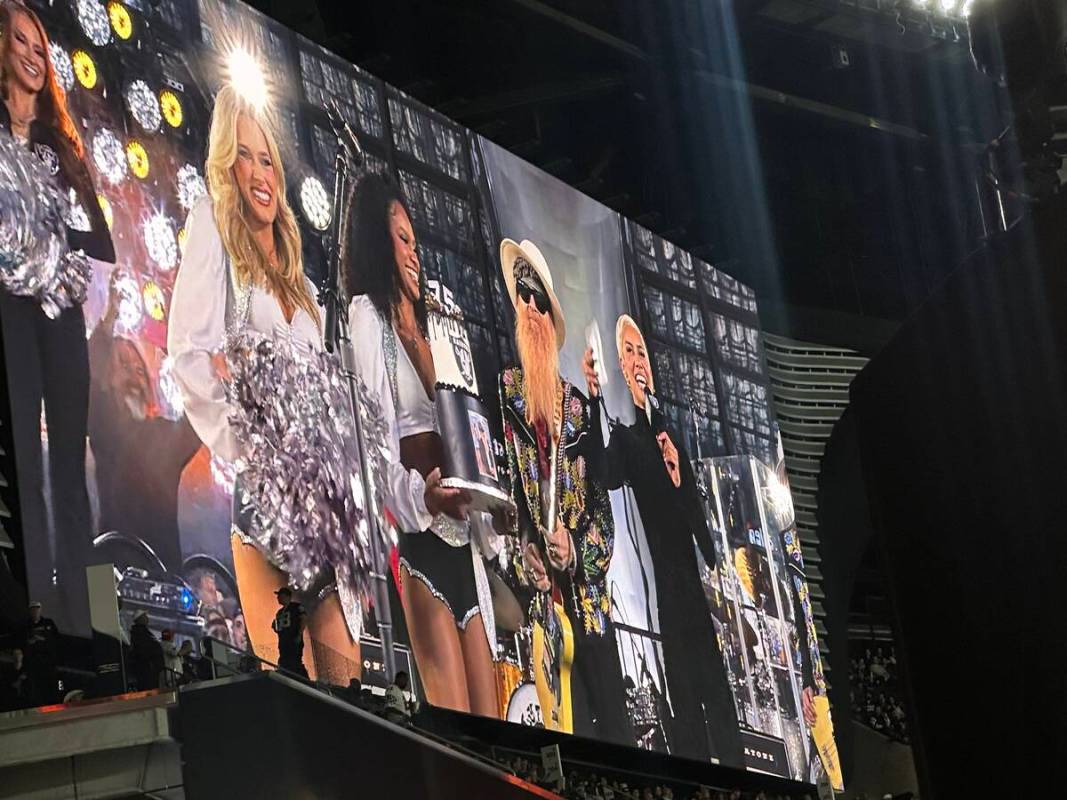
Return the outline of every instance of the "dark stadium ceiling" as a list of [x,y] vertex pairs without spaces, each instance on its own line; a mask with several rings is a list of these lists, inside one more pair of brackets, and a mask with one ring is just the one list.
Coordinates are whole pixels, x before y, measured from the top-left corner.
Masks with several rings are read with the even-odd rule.
[[[965,26],[912,0],[749,0],[728,4],[720,0],[454,0],[391,0],[381,3],[317,3],[311,0],[257,0],[253,5],[598,199],[754,285],[764,306],[837,314],[842,319],[898,320],[919,304],[945,274],[982,240],[972,163],[1000,126],[990,85],[970,67]],[[750,187],[727,189],[714,154],[742,146],[759,155],[777,265],[733,237]],[[716,142],[715,112],[751,97],[752,120],[744,145]],[[844,345],[848,335],[827,335]]]

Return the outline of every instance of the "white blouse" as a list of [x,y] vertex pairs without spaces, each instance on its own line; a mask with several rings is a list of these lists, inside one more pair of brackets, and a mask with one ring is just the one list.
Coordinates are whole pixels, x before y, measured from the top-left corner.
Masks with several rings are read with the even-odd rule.
[[[397,389],[402,408],[398,411],[395,406],[387,370],[383,341],[383,320],[368,297],[362,294],[352,299],[349,308],[349,331],[355,367],[369,391],[377,396],[388,429],[389,463],[386,476],[387,484],[386,504],[402,532],[415,533],[429,529],[434,519],[425,506],[425,482],[418,470],[405,468],[400,461],[399,439],[403,436],[434,429],[432,418],[433,407],[413,366],[409,363],[405,367],[400,363],[407,358],[401,343],[397,340]],[[409,404],[405,398],[417,391],[423,400]],[[429,405],[430,422],[426,427],[426,405]]]
[[424,385],[405,348],[397,341],[397,398],[399,407],[395,409],[398,434],[399,438],[429,432],[437,432],[437,426],[434,400],[427,394]]
[[[212,357],[224,350],[227,327],[227,299],[229,288],[228,260],[213,215],[211,198],[203,197],[193,206],[186,223],[187,241],[172,295],[168,331],[168,352],[173,362],[173,373],[182,395],[186,415],[202,442],[215,454],[232,462],[242,454],[242,447],[229,427],[228,418],[230,410],[222,381],[215,368]],[[291,322],[287,322],[277,299],[261,286],[251,288],[246,330],[315,350],[322,350],[323,332],[321,317],[318,322],[303,309],[297,308]],[[305,278],[313,297],[315,287]]]

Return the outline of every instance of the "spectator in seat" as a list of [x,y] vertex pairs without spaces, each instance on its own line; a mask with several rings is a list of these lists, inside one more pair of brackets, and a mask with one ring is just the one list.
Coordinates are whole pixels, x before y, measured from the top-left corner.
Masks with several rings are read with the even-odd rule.
[[198,679],[201,659],[193,652],[193,645],[191,640],[186,639],[182,643],[177,652],[178,657],[181,663],[181,672],[182,674],[181,683],[186,684],[194,682]]
[[183,662],[174,643],[174,634],[172,630],[166,629],[161,632],[161,649],[163,653],[163,669],[161,674],[160,685],[167,688],[175,688],[180,684],[183,670]]
[[28,609],[29,618],[22,637],[22,647],[26,672],[29,676],[34,695],[28,698],[34,706],[50,704],[58,701],[58,682],[57,669],[60,632],[52,619],[43,616],[41,602],[31,602]]
[[159,641],[148,627],[148,614],[142,611],[135,616],[130,631],[131,667],[136,688],[142,691],[159,688],[159,679],[164,666],[164,652]]
[[350,678],[348,685],[338,693],[340,697],[350,704],[359,708],[362,691],[362,686],[361,681],[357,678]]
[[0,711],[10,711],[28,707],[32,705],[32,679],[26,669],[23,650],[19,648],[15,648],[12,653],[13,659],[10,664],[0,664]]
[[363,688],[360,693],[360,697],[358,705],[361,709],[376,713],[378,709],[379,703],[378,699],[370,688]]
[[409,724],[412,714],[418,710],[418,702],[408,694],[409,676],[404,670],[397,672],[392,683],[387,687],[385,697],[385,718],[398,724]]
[[286,585],[275,592],[280,608],[277,613],[272,626],[278,638],[279,661],[278,665],[281,669],[307,680],[308,674],[303,662],[304,632],[306,625],[306,613],[301,603],[295,600],[292,589]]

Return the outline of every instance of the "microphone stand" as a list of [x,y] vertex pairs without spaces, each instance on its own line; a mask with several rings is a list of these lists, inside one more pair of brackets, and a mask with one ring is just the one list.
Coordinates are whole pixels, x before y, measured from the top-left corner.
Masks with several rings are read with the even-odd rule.
[[391,681],[395,674],[395,653],[387,574],[385,533],[380,529],[373,488],[369,479],[370,469],[361,418],[359,389],[347,324],[342,321],[341,263],[348,199],[350,168],[363,165],[363,154],[356,139],[332,104],[325,109],[337,140],[331,226],[333,241],[327,240],[327,278],[319,294],[319,303],[325,307],[325,346],[329,352],[338,354],[342,373],[347,383],[351,416],[360,459],[360,476],[368,522],[371,564],[371,578],[374,583],[375,614],[378,626],[384,672],[387,680]]

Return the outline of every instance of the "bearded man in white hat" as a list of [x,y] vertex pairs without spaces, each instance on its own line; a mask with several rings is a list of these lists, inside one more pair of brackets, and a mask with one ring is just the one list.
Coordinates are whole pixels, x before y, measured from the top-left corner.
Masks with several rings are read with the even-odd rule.
[[[744,755],[735,711],[711,615],[701,580],[694,541],[710,567],[717,565],[714,544],[692,468],[679,435],[672,430],[655,397],[655,383],[645,339],[634,318],[622,314],[616,324],[616,342],[620,368],[634,404],[634,424],[613,426],[607,447],[604,480],[608,489],[631,486],[644,529],[657,585],[658,608],[666,681],[675,718],[667,727],[673,754],[704,761],[716,757],[721,763],[744,767]],[[595,368],[588,354],[584,368],[589,395],[598,397],[600,389]]]
[[[540,626],[545,644],[545,675],[538,674],[538,691],[546,727],[631,745],[636,741],[625,703],[625,692],[613,625],[606,577],[613,549],[614,531],[609,499],[601,481],[603,450],[599,408],[559,374],[559,353],[566,336],[565,320],[557,298],[548,264],[536,244],[504,239],[500,249],[504,281],[516,312],[515,337],[521,367],[504,370],[500,378],[501,407],[513,498],[518,509],[515,533],[521,545],[512,562],[535,629],[535,650]],[[554,693],[555,701],[546,709],[544,682]],[[573,671],[567,662],[567,641],[573,641]]]

